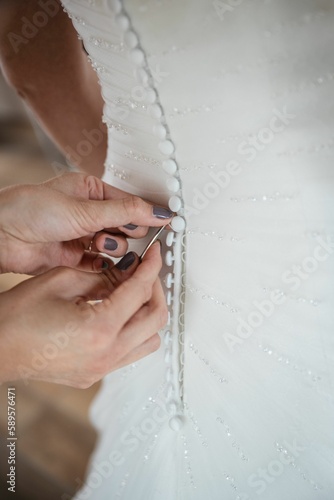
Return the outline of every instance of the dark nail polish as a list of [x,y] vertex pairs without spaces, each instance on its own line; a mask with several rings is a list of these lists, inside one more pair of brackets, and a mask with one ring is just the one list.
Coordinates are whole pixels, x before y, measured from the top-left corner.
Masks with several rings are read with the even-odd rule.
[[139,226],[129,223],[131,224],[124,225],[123,227],[129,230],[133,230],[137,228]]
[[135,254],[134,252],[130,252],[124,256],[116,265],[115,267],[118,269],[123,271],[126,270],[134,263],[135,259]]
[[103,261],[101,269],[102,267],[103,270],[108,269],[109,266],[107,261]]
[[109,251],[117,249],[118,245],[117,241],[111,238],[106,237],[108,238],[105,239],[104,248],[104,249],[109,250]]
[[161,219],[166,219],[171,218],[174,214],[175,213],[166,208],[158,206],[154,206],[153,209],[153,215],[158,218]]

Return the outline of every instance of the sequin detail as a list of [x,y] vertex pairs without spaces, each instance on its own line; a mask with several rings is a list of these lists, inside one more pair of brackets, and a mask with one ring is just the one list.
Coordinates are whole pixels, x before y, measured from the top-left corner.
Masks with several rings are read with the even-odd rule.
[[116,43],[116,44],[102,38],[93,36],[89,36],[89,43],[90,43],[95,46],[106,50],[114,52],[119,53],[124,51],[124,45],[121,41],[121,43]]
[[118,132],[120,132],[124,135],[128,135],[129,134],[129,130],[120,123],[111,120],[105,116],[103,116],[102,121],[106,124],[108,129],[112,130],[112,129]]
[[213,368],[208,359],[200,353],[197,347],[192,343],[190,343],[189,346],[191,352],[198,357],[198,358],[207,368],[212,376],[217,379],[220,383],[228,383],[228,381],[226,377],[217,372],[215,368]]
[[301,154],[311,154],[309,155],[316,154],[322,152],[326,152],[331,150],[334,146],[334,137],[329,138],[326,142],[319,143],[312,145],[307,146],[309,147],[300,147],[296,149],[292,149],[287,151],[285,151],[278,153],[278,156],[283,157],[293,157],[297,156]]
[[231,313],[235,314],[241,312],[237,308],[232,306],[228,303],[215,296],[207,294],[203,289],[196,287],[186,283],[185,286],[188,291],[195,294],[201,295],[202,300],[210,300],[214,305],[221,306],[225,308]]
[[292,370],[301,374],[304,378],[313,383],[318,383],[323,378],[309,368],[302,366],[297,362],[289,356],[285,355],[281,352],[277,352],[272,346],[260,344],[258,346],[259,350],[266,354],[269,358],[270,357],[280,364],[291,369]]
[[324,489],[323,488],[320,484],[316,483],[313,479],[309,477],[305,471],[296,463],[296,460],[289,449],[283,445],[278,442],[275,443],[276,447],[276,451],[279,453],[283,453],[286,459],[290,460],[289,461],[288,466],[289,466],[295,470],[303,480],[308,482],[308,483],[312,488],[312,489],[316,491]]
[[103,65],[99,63],[94,60],[89,56],[88,55],[88,59],[91,64],[91,65],[96,72],[100,75],[105,74],[110,74],[110,71]]
[[139,153],[134,152],[133,150],[129,150],[124,156],[126,157],[142,163],[147,163],[156,166],[161,166],[161,162],[160,161],[146,155]]
[[[157,443],[158,439],[158,434],[154,434],[153,437],[153,438],[150,443],[145,450],[143,455],[144,463],[147,463],[149,460],[151,456],[153,450]],[[161,427],[160,425],[159,430]]]
[[187,167],[185,166],[181,166],[180,168],[182,171],[191,172],[200,170],[205,169],[213,169],[217,167],[218,166],[216,163],[212,163],[206,164],[202,162]]
[[328,83],[332,82],[334,78],[334,73],[330,72],[324,74],[320,74],[320,75],[310,80],[305,80],[301,82],[301,83],[297,85],[293,85],[289,86],[286,90],[278,90],[272,93],[272,98],[275,99],[279,97],[283,97],[291,93],[298,93],[310,90],[311,89],[313,90],[319,87]]
[[291,293],[287,293],[282,290],[278,288],[275,289],[270,287],[263,287],[262,290],[266,293],[274,292],[278,294],[279,297],[285,297],[290,300],[293,301],[303,304],[307,304],[316,307],[321,303],[320,299],[312,298],[308,298],[301,296],[295,295]]
[[131,177],[129,173],[128,173],[123,169],[117,168],[114,164],[110,164],[106,163],[105,166],[106,171],[110,173],[114,176],[119,178],[123,180],[127,180]]
[[202,431],[198,423],[198,421],[195,417],[194,413],[187,403],[186,404],[185,402],[184,407],[186,414],[189,419],[196,434],[202,446],[206,448],[208,445],[207,439],[203,436]]
[[176,118],[185,117],[192,114],[206,113],[215,111],[216,110],[223,105],[223,101],[217,101],[213,103],[202,104],[198,106],[192,107],[187,106],[182,108],[174,107],[170,113],[167,115],[171,118]]
[[231,431],[230,427],[226,422],[221,416],[217,416],[216,421],[223,427],[224,431],[224,432],[230,441],[231,439],[231,445],[236,451],[238,455],[242,461],[247,462],[249,461],[249,459],[245,454],[241,447],[240,446],[237,442]]
[[123,493],[125,488],[127,484],[128,479],[130,476],[130,472],[126,472],[123,477],[120,483],[120,486],[116,493],[116,498],[121,498],[123,497]]
[[296,198],[298,194],[285,194],[278,192],[274,192],[276,193],[268,194],[262,194],[252,195],[245,197],[231,197],[230,200],[236,203],[245,202],[263,202],[286,201],[290,201]]
[[183,447],[183,455],[185,466],[186,474],[187,474],[190,485],[193,489],[196,489],[197,487],[195,483],[189,452],[187,440],[184,434],[181,434],[181,439]]
[[215,231],[204,231],[199,228],[190,228],[187,230],[187,234],[192,235],[200,235],[202,236],[216,238],[221,241],[225,239],[226,237],[226,235],[222,235],[218,233]]

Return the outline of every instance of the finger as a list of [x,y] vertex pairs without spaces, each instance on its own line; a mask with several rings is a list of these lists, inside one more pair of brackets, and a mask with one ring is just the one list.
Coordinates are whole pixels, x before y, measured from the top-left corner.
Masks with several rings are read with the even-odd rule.
[[122,232],[131,237],[138,238],[145,236],[147,232],[147,227],[159,227],[169,222],[174,214],[170,209],[160,206],[154,206],[138,197],[131,195],[106,184],[96,177],[79,173],[68,173],[43,183],[46,187],[62,193],[70,199],[66,200],[70,208],[72,204],[72,223],[76,237],[81,237],[111,228],[121,228]]
[[129,229],[125,228],[129,223],[136,226],[159,227],[170,222],[174,213],[168,209],[163,207],[153,206],[140,198],[133,196],[128,197],[116,200],[108,200],[98,201],[92,200],[86,201],[80,201],[72,199],[72,214],[73,222],[76,226],[76,230],[83,236],[88,233],[95,232],[111,227],[121,227],[128,233]]
[[145,237],[147,235],[149,228],[146,226],[138,226],[134,224],[131,223],[124,226],[120,226],[119,228],[121,232],[125,234],[129,237],[136,239]]
[[149,230],[150,229],[146,226],[138,226],[130,223],[124,226],[122,226],[115,228],[104,228],[106,232],[123,236],[125,235],[128,237],[134,238],[136,239],[141,238],[146,236]]
[[158,277],[153,286],[152,296],[149,302],[142,307],[129,321],[124,327],[120,333],[120,337],[125,345],[131,350],[139,346],[167,324],[168,312],[166,302],[161,284]]
[[92,253],[85,252],[81,260],[77,266],[74,267],[79,270],[89,272],[101,272],[105,270],[114,265],[113,261],[105,257],[105,258],[99,255]]
[[107,184],[100,179],[92,175],[88,175],[81,172],[71,172],[53,178],[43,183],[44,185],[68,195],[83,199],[99,200],[108,199],[120,199],[128,196],[128,193]]
[[91,250],[93,252],[102,252],[108,255],[115,257],[120,257],[126,254],[128,249],[128,243],[125,237],[119,234],[111,234],[104,232],[100,232],[95,235],[92,241]]
[[105,322],[112,321],[115,328],[119,331],[142,306],[144,304],[150,300],[153,292],[153,286],[157,278],[162,265],[160,250],[160,243],[156,242],[147,253],[144,258],[130,278],[121,283],[115,291],[107,300],[100,304],[96,305],[97,311],[101,322]]
[[112,283],[114,288],[116,288],[122,283],[130,278],[133,274],[137,268],[140,263],[140,259],[138,255],[134,252],[129,252],[115,265],[110,265],[102,271],[105,275],[108,280]]
[[115,265],[113,261],[107,258],[88,253],[86,253],[77,269],[92,272],[103,272],[108,280],[109,279],[115,288],[121,283],[130,277],[138,266],[140,262],[139,256],[133,252],[129,252]]
[[131,351],[118,362],[116,366],[114,364],[111,368],[111,370],[115,370],[135,362],[141,359],[158,350],[161,344],[161,340],[159,335],[160,334],[156,333],[140,345],[135,348]]
[[59,267],[47,272],[41,276],[42,279],[40,287],[44,292],[44,296],[47,296],[77,303],[90,300],[102,300],[109,297],[111,293],[115,290],[115,284],[103,273],[98,273],[88,272],[66,267]]

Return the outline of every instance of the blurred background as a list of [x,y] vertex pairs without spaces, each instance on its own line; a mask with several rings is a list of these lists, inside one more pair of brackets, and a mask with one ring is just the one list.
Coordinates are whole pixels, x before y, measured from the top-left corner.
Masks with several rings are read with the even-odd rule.
[[[7,491],[6,476],[8,472],[6,440],[7,434],[7,387],[16,386],[17,463],[16,488],[15,500],[60,500],[65,493],[72,495],[84,478],[89,456],[94,446],[96,435],[88,419],[88,409],[91,401],[98,389],[98,383],[86,391],[58,385],[32,381],[27,384],[17,382],[0,386],[0,499],[13,498],[13,494]],[[57,150],[34,121],[17,96],[7,85],[0,71],[0,189],[11,184],[24,183],[39,183],[60,173],[66,164]],[[29,277],[21,275],[5,274],[0,276],[0,293]]]

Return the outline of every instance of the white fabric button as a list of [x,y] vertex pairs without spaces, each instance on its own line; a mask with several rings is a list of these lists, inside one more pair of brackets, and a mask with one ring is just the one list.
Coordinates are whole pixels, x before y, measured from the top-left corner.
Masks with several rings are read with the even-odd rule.
[[173,177],[169,177],[166,182],[167,186],[168,189],[173,192],[177,192],[179,190],[180,186],[180,184],[177,178]]
[[136,68],[135,72],[135,76],[137,80],[143,84],[145,86],[148,84],[149,80],[149,75],[145,69],[143,68]]
[[178,212],[181,208],[182,207],[182,203],[181,199],[177,196],[172,196],[169,200],[168,205],[171,211],[172,210],[174,212]]
[[159,149],[163,154],[167,155],[171,155],[174,151],[174,146],[172,142],[168,140],[164,140],[166,141],[161,141],[159,144]]
[[172,430],[177,431],[178,431],[183,427],[184,423],[182,416],[176,415],[169,420],[169,425]]
[[186,225],[185,222],[184,218],[183,218],[179,216],[174,216],[171,222],[171,226],[174,231],[179,232],[184,230]]
[[167,134],[167,130],[165,126],[161,124],[160,124],[153,126],[153,133],[158,137],[161,139],[163,139],[165,138]]
[[175,240],[175,235],[173,231],[169,231],[167,234],[166,239],[166,244],[168,247],[172,246]]
[[169,399],[175,391],[174,387],[172,383],[169,383],[166,388],[166,395],[167,399]]
[[120,0],[108,0],[109,7],[113,10],[116,14],[120,12],[122,8],[122,5]]
[[167,348],[165,352],[164,360],[167,365],[170,362],[171,352],[170,348]]
[[169,330],[167,330],[164,336],[164,344],[167,346],[171,340],[171,331]]
[[172,175],[173,174],[177,171],[177,165],[175,161],[171,159],[169,159],[164,161],[163,160],[163,165],[162,165],[165,172]]
[[140,65],[144,63],[144,52],[140,49],[136,48],[131,51],[131,58],[134,63],[138,65]]
[[169,291],[168,290],[166,297],[166,302],[168,306],[170,306],[172,302],[172,293]]
[[165,262],[167,266],[172,266],[172,264],[174,260],[173,254],[172,251],[168,250],[166,253],[165,258]]
[[150,113],[153,118],[161,118],[162,114],[162,110],[160,105],[156,104],[151,104],[149,108]]
[[132,49],[138,45],[138,38],[134,31],[130,30],[124,35],[124,40],[126,45],[131,49]]
[[157,97],[156,91],[154,89],[150,88],[149,88],[147,89],[146,90],[146,101],[152,104],[156,101]]
[[168,413],[171,414],[175,414],[177,410],[177,401],[173,400],[168,401],[165,406]]
[[118,26],[124,31],[128,30],[130,26],[130,22],[128,16],[121,14],[116,16],[115,20]]
[[[170,367],[168,367],[166,371],[166,380],[169,381],[171,380],[172,376],[172,371]],[[166,404],[166,408],[167,410],[167,406]]]
[[168,273],[165,278],[165,283],[167,288],[171,288],[173,282],[174,282],[173,278],[173,274],[172,273]]

